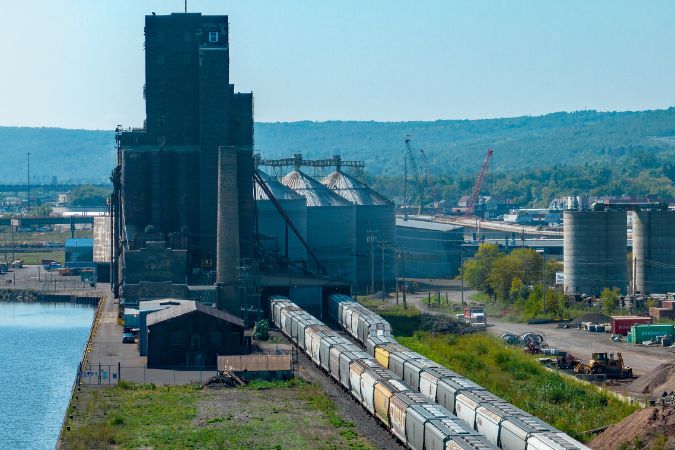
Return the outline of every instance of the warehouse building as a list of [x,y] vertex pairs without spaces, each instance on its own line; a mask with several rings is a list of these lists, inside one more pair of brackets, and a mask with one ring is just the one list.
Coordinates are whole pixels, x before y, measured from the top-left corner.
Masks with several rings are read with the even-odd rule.
[[464,228],[458,226],[418,220],[407,220],[396,218],[396,242],[399,249],[398,268],[400,277],[411,278],[453,278],[458,275],[461,262],[464,239]]
[[148,337],[147,344],[147,366],[157,368],[216,368],[218,355],[239,354],[246,353],[247,347],[244,338],[244,321],[226,312],[195,302],[188,302],[149,314],[146,320]]

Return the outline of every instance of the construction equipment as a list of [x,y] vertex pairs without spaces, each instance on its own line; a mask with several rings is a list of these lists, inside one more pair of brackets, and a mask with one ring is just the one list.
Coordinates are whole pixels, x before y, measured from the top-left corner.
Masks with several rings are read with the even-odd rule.
[[608,378],[617,378],[621,379],[626,378],[632,378],[633,375],[632,368],[624,365],[622,354],[618,352],[615,359],[614,353],[607,354],[609,353],[592,353],[592,357],[588,364],[579,363],[574,367],[574,372],[578,374],[606,374]]
[[493,154],[493,149],[489,148],[486,155],[481,167],[479,174],[477,176],[472,189],[472,192],[466,207],[466,216],[472,216],[474,213],[476,203],[480,194],[483,182],[488,170],[490,161]]
[[573,369],[580,363],[580,360],[574,357],[570,354],[564,351],[560,351],[557,356],[556,361],[558,369],[562,370],[566,370]]
[[439,208],[440,204],[437,189],[430,172],[429,166],[426,154],[422,148],[419,149],[422,160],[422,164],[424,171],[424,175],[426,183],[432,190],[432,199],[433,205],[435,209]]

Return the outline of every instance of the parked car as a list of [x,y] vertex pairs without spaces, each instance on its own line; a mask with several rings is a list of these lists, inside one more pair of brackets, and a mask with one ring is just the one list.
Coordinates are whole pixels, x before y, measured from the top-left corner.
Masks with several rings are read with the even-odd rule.
[[134,334],[131,332],[124,332],[122,336],[122,342],[126,344],[127,343],[135,343],[135,341]]

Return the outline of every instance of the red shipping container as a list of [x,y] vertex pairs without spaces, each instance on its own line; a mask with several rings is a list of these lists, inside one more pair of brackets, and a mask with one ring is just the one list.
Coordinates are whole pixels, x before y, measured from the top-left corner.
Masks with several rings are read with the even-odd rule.
[[613,316],[612,319],[611,329],[613,334],[619,334],[626,335],[631,329],[632,325],[639,324],[652,324],[652,318],[648,316]]

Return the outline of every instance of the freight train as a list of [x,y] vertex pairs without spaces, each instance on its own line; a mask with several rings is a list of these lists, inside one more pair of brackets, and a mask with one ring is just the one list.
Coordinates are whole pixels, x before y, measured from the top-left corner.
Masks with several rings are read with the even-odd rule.
[[501,399],[475,383],[415,352],[397,343],[391,333],[390,323],[344,294],[334,294],[329,297],[329,318],[337,323],[364,347],[367,354],[375,358],[379,365],[402,379],[428,402],[437,404],[458,417],[471,429],[480,433],[492,444],[506,450],[559,450],[588,449],[584,445],[537,418]]
[[390,371],[381,367],[375,359],[349,340],[297,306],[285,297],[273,296],[270,300],[271,321],[318,366],[347,391],[385,428],[406,446],[414,450],[491,450],[497,447],[446,409],[426,399]]

